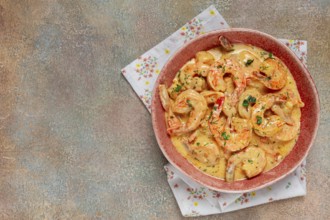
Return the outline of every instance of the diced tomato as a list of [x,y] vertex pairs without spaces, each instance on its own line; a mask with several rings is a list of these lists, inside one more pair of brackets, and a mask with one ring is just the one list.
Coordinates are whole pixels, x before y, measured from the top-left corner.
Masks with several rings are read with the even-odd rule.
[[222,106],[222,105],[224,101],[225,97],[221,97],[216,100],[216,104],[220,105],[218,106]]

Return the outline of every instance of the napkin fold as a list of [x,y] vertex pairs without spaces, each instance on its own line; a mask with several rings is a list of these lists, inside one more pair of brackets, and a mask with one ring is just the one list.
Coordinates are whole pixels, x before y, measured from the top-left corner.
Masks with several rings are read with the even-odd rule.
[[[233,211],[283,199],[306,195],[306,175],[305,164],[305,160],[295,171],[280,181],[268,187],[259,190],[241,194],[218,192],[207,188],[197,183],[186,176],[170,164],[165,165],[165,169],[170,187],[176,199],[183,216],[196,216],[216,214]],[[137,94],[150,113],[151,107],[151,98],[154,85],[160,71],[167,61],[182,45],[200,35],[210,31],[228,28],[230,27],[214,6],[212,5],[205,10],[167,38],[121,70],[122,73]],[[302,40],[292,40],[280,39],[280,41],[289,47],[299,58],[306,66],[307,59],[307,42]]]

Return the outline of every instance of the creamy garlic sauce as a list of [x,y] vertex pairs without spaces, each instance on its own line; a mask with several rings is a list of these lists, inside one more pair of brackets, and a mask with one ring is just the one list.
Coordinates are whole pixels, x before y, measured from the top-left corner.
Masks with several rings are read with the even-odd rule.
[[[267,172],[276,166],[290,153],[296,142],[299,134],[291,140],[287,141],[277,141],[270,138],[265,143],[265,139],[252,132],[252,137],[249,146],[255,146],[263,149],[266,153],[267,163],[263,172]],[[224,156],[220,157],[217,163],[213,165],[207,165],[196,158],[188,149],[183,140],[188,135],[172,135],[171,139],[177,151],[192,164],[202,171],[212,176],[222,179],[226,179],[226,172],[227,160]],[[208,51],[210,53],[215,57],[215,61],[221,58],[228,57],[233,54],[239,54],[245,51],[252,53],[261,63],[268,57],[273,55],[259,48],[250,45],[240,44],[234,44],[234,51],[229,53],[224,53],[218,48],[214,48]],[[217,144],[212,135],[208,130],[208,127],[202,125],[197,133],[197,137],[195,141],[198,145],[203,146],[212,144],[217,146]],[[296,96],[300,98],[296,84],[289,70],[285,67],[287,71],[287,81],[285,87],[279,91],[272,91],[272,93],[278,93],[287,89],[292,90]],[[263,95],[271,92],[262,83],[252,80],[249,85],[247,85],[246,89],[255,88]],[[235,168],[235,180],[239,180],[246,179],[246,175],[241,168],[242,164],[238,164]],[[297,106],[292,109],[292,117],[295,121],[300,122],[301,113],[300,108]],[[187,122],[188,115],[180,115],[179,118],[182,122]],[[209,109],[206,115],[210,113],[213,107],[212,105],[209,105]],[[223,149],[219,146],[220,155],[224,155]],[[248,62],[248,58],[241,57],[244,63]],[[256,60],[251,65],[245,68],[254,68],[253,64],[257,62]],[[173,82],[179,81],[177,75]],[[187,63],[194,63],[196,59],[194,59]]]

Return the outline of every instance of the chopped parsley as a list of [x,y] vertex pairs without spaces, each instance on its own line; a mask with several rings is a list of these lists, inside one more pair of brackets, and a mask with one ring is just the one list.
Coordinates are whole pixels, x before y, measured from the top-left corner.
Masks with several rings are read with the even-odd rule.
[[211,116],[212,118],[213,111],[210,111],[210,114],[207,120],[210,120]]
[[253,160],[249,159],[248,158],[248,162],[251,164],[253,164]]
[[248,98],[248,102],[250,103],[254,103],[252,104],[256,103],[256,98],[250,95]]
[[223,140],[229,140],[230,136],[231,135],[227,135],[226,132],[222,132],[221,136],[225,139]]
[[242,104],[244,107],[248,107],[249,105],[249,103],[247,99],[245,99]]
[[200,142],[195,143],[198,145],[196,146],[200,146]]
[[262,123],[262,117],[260,116],[256,116],[258,126],[259,125]]
[[246,67],[252,64],[254,60],[255,59],[248,59],[246,63],[245,64]]
[[250,95],[249,95],[247,99],[244,100],[242,104],[244,107],[248,107],[250,103],[253,104],[257,103],[256,102],[256,98]]
[[266,56],[268,53],[265,51],[261,51],[260,54],[262,57]]
[[175,92],[179,92],[182,88],[182,86],[178,84],[177,85],[174,89]]
[[265,60],[268,59],[274,59],[273,54],[271,52],[261,51],[260,53],[261,57],[265,59]]
[[218,65],[217,67],[218,69],[222,68],[222,65]]

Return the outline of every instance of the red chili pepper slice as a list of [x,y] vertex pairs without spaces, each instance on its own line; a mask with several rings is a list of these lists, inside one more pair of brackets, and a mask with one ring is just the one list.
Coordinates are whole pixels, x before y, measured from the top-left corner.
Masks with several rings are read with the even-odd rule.
[[218,106],[222,106],[222,105],[224,101],[225,97],[221,97],[216,100],[216,104],[220,105]]

